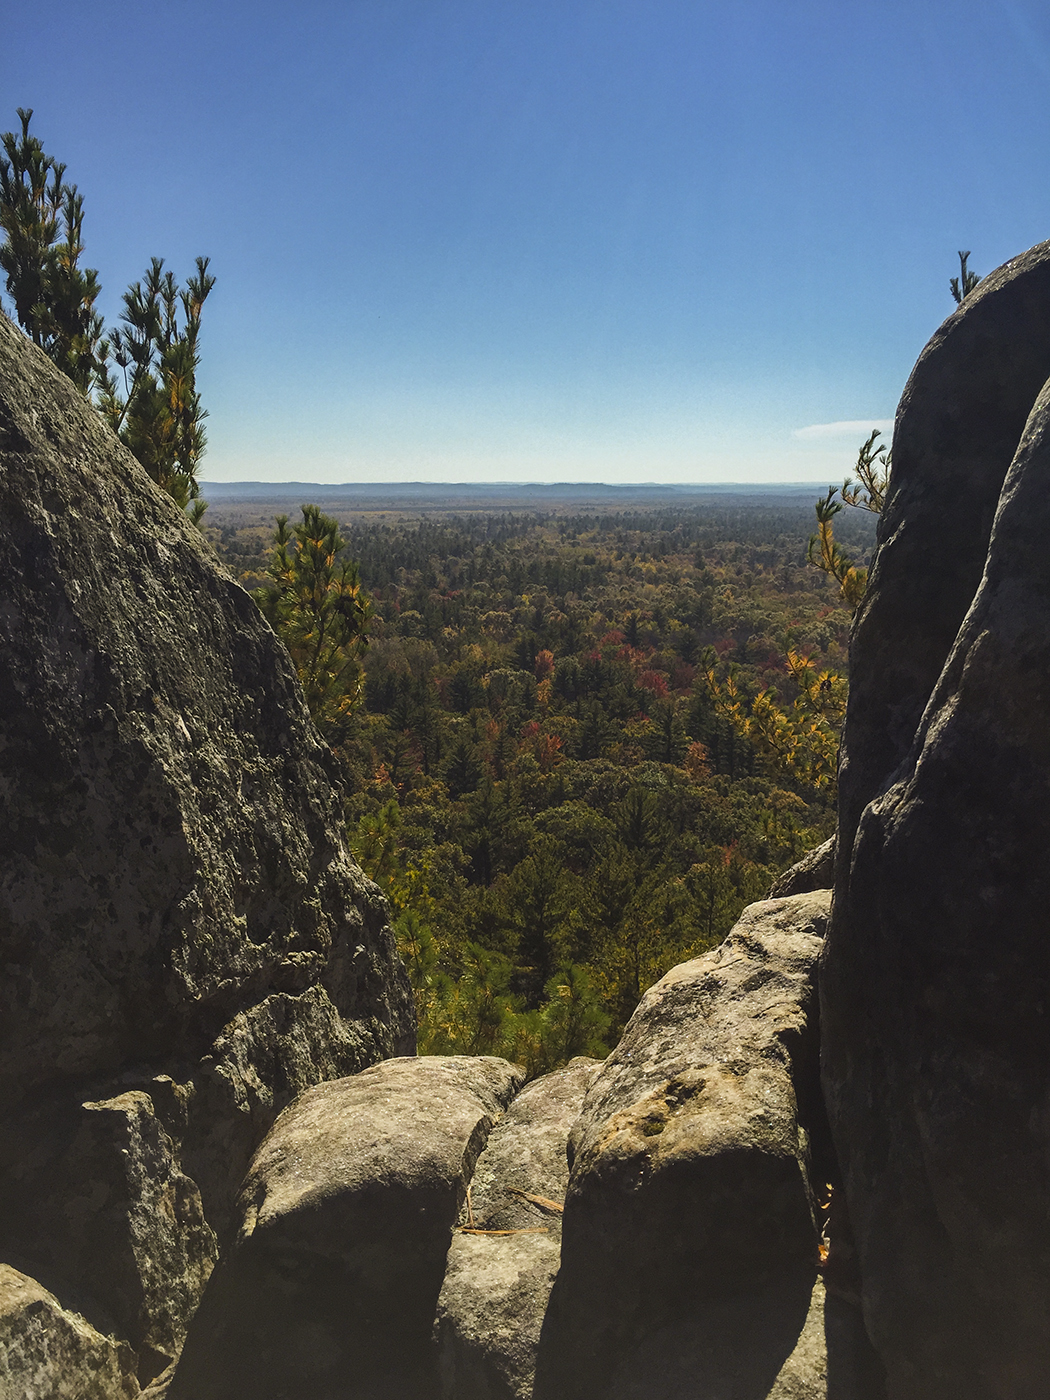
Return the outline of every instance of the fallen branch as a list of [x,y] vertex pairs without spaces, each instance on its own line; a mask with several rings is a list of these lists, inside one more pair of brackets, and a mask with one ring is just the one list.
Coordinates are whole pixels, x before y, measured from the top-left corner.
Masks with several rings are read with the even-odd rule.
[[468,1227],[457,1227],[456,1232],[474,1235],[506,1236],[521,1233],[548,1233],[548,1227],[537,1227],[501,1230]]
[[564,1210],[563,1204],[545,1197],[526,1192],[517,1188],[507,1187],[508,1192],[542,1208],[561,1215]]

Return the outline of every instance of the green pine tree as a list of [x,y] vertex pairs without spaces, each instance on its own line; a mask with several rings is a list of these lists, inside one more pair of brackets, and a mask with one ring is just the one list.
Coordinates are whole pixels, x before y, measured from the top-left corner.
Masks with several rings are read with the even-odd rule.
[[113,330],[104,346],[122,374],[122,388],[107,364],[102,373],[99,406],[115,432],[145,468],[153,480],[198,521],[205,507],[199,499],[198,466],[207,442],[202,420],[207,416],[196,388],[201,309],[216,280],[208,274],[209,259],[197,258],[195,273],[180,290],[171,272],[163,272],[163,260],[153,258],[142,282],[135,282],[124,295],[123,326]]
[[39,140],[29,132],[32,110],[18,109],[22,133],[6,132],[1,139],[4,153],[0,160],[0,227],[5,237],[0,249],[0,263],[19,323],[31,338],[87,396],[93,391],[103,369],[105,354],[102,317],[93,308],[100,291],[97,270],[79,267],[83,252],[83,199],[75,185],[64,184],[65,167],[46,154]]
[[288,530],[288,517],[278,515],[269,572],[272,582],[252,594],[266,617],[289,650],[313,718],[330,742],[339,743],[345,734],[346,725],[361,700],[363,682],[360,661],[368,644],[368,627],[371,616],[371,599],[362,587],[356,562],[342,556],[345,546],[337,520],[323,514],[318,506],[308,504],[301,507],[302,521]]
[[967,266],[970,250],[958,252],[960,263],[960,278],[950,278],[950,289],[956,303],[960,305],[978,284],[981,279],[978,275],[968,270]]
[[[0,161],[0,264],[18,321],[29,336],[97,407],[155,482],[198,522],[207,506],[199,497],[197,471],[207,443],[202,422],[206,416],[196,386],[201,309],[214,284],[206,258],[197,258],[196,272],[180,290],[160,259],[153,259],[143,281],[135,283],[124,296],[123,324],[106,336],[101,316],[94,308],[101,289],[96,269],[82,269],[84,204],[76,186],[64,183],[65,166],[55,161],[29,129],[33,111],[19,108],[21,132],[3,134]],[[123,377],[120,384],[110,362]]]

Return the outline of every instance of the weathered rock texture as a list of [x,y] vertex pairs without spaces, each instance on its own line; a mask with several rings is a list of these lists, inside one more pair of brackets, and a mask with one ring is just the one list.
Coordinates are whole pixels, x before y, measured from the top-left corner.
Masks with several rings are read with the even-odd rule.
[[0,321],[0,523],[2,777],[0,902],[5,976],[0,983],[5,1103],[11,1104],[57,1079],[98,1074],[179,1052],[199,1060],[233,1019],[272,995],[295,997],[318,987],[355,1032],[349,1058],[364,1060],[406,1038],[408,997],[377,902],[347,853],[322,745],[297,693],[289,659],[246,593],[226,575],[194,528],[152,484],[77,392],[7,321]]
[[834,835],[819,846],[809,851],[796,863],[778,877],[770,889],[768,898],[781,898],[822,889],[829,889],[833,887],[836,843]]
[[64,1310],[56,1299],[32,1279],[0,1263],[0,1400],[132,1400],[141,1393],[135,1375],[135,1355],[130,1348],[96,1332],[83,1318]]
[[992,275],[938,333],[919,361],[899,411],[892,489],[864,615],[854,637],[840,857],[834,919],[821,976],[825,1087],[856,1244],[865,1317],[893,1400],[1034,1400],[1050,1391],[1050,697],[1050,400],[1045,389],[1020,433],[1050,364],[1050,245],[1042,245]]
[[309,1084],[414,1048],[410,990],[397,959],[382,899],[348,856],[327,753],[306,713],[286,654],[246,593],[226,575],[197,531],[150,481],[74,387],[0,315],[0,1115],[0,1248],[66,1303],[71,1296],[91,1320],[107,1318],[141,1349],[145,1379],[171,1355],[203,1284],[250,1156],[283,1105]]
[[602,1062],[582,1058],[529,1084],[518,1096],[492,1134],[476,1166],[469,1197],[460,1214],[460,1226],[501,1233],[456,1233],[450,1249],[436,1313],[442,1400],[531,1400],[541,1327],[560,1258],[562,1207],[568,1182],[567,1139]]
[[767,1400],[866,1400],[862,1394],[854,1390],[836,1391],[829,1386],[828,1363],[829,1341],[826,1328],[825,1287],[822,1279],[818,1279],[814,1284],[804,1325],[791,1353],[784,1362],[768,1392]]
[[216,1238],[204,1218],[197,1185],[178,1169],[172,1142],[155,1115],[150,1097],[139,1090],[102,1102],[85,1102],[72,1113],[48,1101],[10,1126],[0,1145],[8,1208],[3,1219],[3,1246],[9,1257],[31,1260],[38,1279],[58,1289],[67,1305],[73,1306],[99,1329],[125,1338],[139,1355],[138,1376],[146,1381],[174,1358],[216,1259]]
[[541,1341],[535,1400],[674,1400],[693,1395],[765,1400],[799,1340],[810,1309],[816,1273],[817,1242],[810,1183],[813,1152],[822,1160],[826,1145],[819,1102],[814,971],[831,899],[828,891],[752,905],[717,952],[675,968],[645,994],[619,1045],[590,1089],[570,1142],[572,1171],[565,1209],[562,1258]]
[[241,1195],[240,1230],[235,1244],[212,1276],[168,1393],[171,1400],[271,1400],[308,1394],[312,1400],[384,1400],[397,1396],[426,1400],[439,1392],[432,1331],[447,1251],[474,1167],[491,1128],[524,1078],[519,1068],[492,1057],[427,1057],[391,1060],[352,1077],[310,1089],[282,1114],[255,1157]]
[[898,408],[893,439],[893,471],[865,599],[855,622],[850,655],[850,693],[839,770],[839,869],[848,870],[854,833],[864,806],[882,790],[910,751],[918,724],[981,579],[992,523],[1006,473],[1036,397],[1050,374],[1050,242],[1040,244],[988,275],[935,333],[914,367]]

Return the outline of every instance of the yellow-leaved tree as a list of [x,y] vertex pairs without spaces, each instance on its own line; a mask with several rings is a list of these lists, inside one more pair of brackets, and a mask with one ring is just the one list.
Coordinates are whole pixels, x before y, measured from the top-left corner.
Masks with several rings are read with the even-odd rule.
[[720,713],[777,769],[818,790],[830,787],[835,779],[840,728],[845,710],[847,683],[844,677],[829,669],[818,669],[812,659],[793,649],[788,649],[786,667],[798,690],[792,705],[786,707],[769,687],[750,699],[741,692],[735,667],[719,678],[714,651],[710,647],[704,655],[703,669],[708,688]]
[[818,527],[817,532],[809,541],[807,560],[839,582],[841,599],[855,612],[862,602],[867,584],[867,569],[855,565],[834,539],[833,521],[846,505],[880,514],[883,508],[891,463],[891,451],[886,445],[877,443],[882,433],[876,428],[860,448],[856,469],[858,479],[846,478],[841,489],[841,500],[834,500],[840,489],[832,486],[827,495],[819,499],[815,506]]
[[[819,669],[812,658],[790,648],[784,661],[796,695],[790,706],[769,687],[750,698],[740,690],[736,668],[730,667],[720,674],[713,649],[707,649],[702,670],[715,706],[777,771],[818,790],[833,790],[836,778],[839,741],[849,688],[846,677],[828,668]],[[816,503],[817,531],[809,540],[808,560],[838,582],[841,600],[855,613],[863,599],[867,585],[867,569],[854,563],[834,538],[833,520],[847,506],[881,513],[885,500],[891,463],[890,448],[879,442],[880,430],[874,430],[859,450],[855,480],[847,477],[841,489],[833,487]]]

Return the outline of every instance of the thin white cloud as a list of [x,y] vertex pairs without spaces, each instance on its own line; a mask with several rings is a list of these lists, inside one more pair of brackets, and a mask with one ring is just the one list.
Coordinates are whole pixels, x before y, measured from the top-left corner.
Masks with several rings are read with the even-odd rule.
[[893,419],[862,419],[860,420],[845,420],[822,424],[816,424],[792,430],[792,438],[807,441],[842,438],[867,437],[875,428],[884,433],[892,432]]

